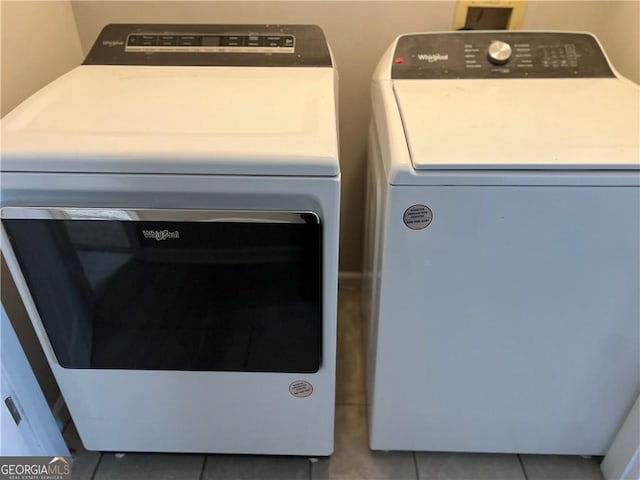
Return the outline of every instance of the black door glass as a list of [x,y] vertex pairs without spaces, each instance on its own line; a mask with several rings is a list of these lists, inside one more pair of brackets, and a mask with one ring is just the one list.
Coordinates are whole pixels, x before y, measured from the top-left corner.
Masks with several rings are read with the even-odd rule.
[[321,303],[321,227],[313,215],[307,223],[175,222],[93,220],[4,219],[3,223],[59,363],[66,368],[273,372],[312,373],[319,369],[321,358],[322,320]]

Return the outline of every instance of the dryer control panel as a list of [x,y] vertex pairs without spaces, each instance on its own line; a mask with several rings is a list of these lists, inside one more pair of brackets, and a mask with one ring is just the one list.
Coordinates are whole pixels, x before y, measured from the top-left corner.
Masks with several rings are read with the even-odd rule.
[[601,48],[593,36],[579,33],[488,31],[476,32],[459,32],[405,35],[399,38],[396,46],[391,73],[393,79],[528,78],[542,78],[613,77],[613,73]]
[[324,34],[320,27],[312,25],[233,25],[114,24],[104,27],[85,61],[84,65],[149,65],[182,66],[332,66],[331,58]]
[[125,52],[156,52],[161,53],[172,52],[183,53],[187,52],[196,53],[295,53],[295,36],[287,34],[193,34],[173,34],[137,33],[128,35],[125,47]]

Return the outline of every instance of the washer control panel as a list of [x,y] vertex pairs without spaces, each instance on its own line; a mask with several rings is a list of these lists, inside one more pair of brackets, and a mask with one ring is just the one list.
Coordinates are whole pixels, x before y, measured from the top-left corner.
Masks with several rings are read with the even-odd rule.
[[304,67],[332,66],[332,60],[323,31],[320,27],[312,25],[207,25],[185,24],[110,24],[103,29],[84,62],[85,65],[152,65],[175,66],[282,66]]
[[614,76],[603,52],[594,37],[588,34],[541,32],[514,32],[510,31],[476,32],[459,32],[406,35],[399,38],[394,55],[392,69],[392,79],[474,78],[565,78],[588,77],[610,77]]

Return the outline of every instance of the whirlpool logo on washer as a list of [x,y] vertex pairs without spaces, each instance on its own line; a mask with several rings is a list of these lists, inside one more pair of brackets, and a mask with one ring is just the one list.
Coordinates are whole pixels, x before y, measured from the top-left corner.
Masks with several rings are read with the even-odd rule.
[[417,58],[422,61],[426,61],[429,63],[433,63],[439,61],[448,61],[449,59],[449,55],[447,54],[435,53],[424,53],[422,54],[417,54]]
[[157,241],[161,241],[169,239],[179,239],[180,235],[178,230],[174,231],[164,230],[142,230],[142,233],[145,239],[154,239]]

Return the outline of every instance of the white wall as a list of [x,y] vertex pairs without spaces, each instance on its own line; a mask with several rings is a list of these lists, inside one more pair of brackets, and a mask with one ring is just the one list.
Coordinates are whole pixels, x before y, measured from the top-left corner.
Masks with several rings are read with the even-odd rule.
[[3,116],[30,95],[65,72],[76,66],[82,61],[83,55],[70,1],[41,2],[37,1],[10,1],[4,0],[0,2],[1,48],[1,115]]
[[602,16],[595,20],[592,30],[599,38],[606,49],[610,59],[619,72],[636,83],[640,83],[640,1],[636,0],[614,2],[605,2],[602,6]]

